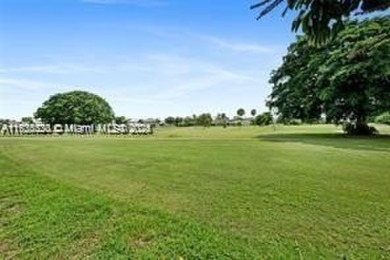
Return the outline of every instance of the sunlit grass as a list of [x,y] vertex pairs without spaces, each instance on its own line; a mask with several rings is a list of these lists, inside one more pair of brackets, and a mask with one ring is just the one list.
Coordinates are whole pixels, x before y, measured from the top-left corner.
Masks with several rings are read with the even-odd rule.
[[[390,159],[390,140],[387,136],[356,138],[339,135],[340,128],[320,126],[269,127],[205,128],[161,128],[154,136],[129,138],[119,137],[0,138],[0,255],[5,257],[46,258],[100,258],[130,257],[135,258],[237,258],[242,259],[265,258],[336,258],[345,256],[349,258],[371,259],[390,258],[390,222]],[[379,126],[381,132],[389,132],[389,127]]]

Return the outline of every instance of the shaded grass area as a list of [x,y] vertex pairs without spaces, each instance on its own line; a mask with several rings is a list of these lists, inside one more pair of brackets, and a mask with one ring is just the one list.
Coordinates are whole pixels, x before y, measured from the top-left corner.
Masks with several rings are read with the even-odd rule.
[[[166,127],[157,129],[154,136],[151,138],[160,139],[202,139],[227,139],[231,140],[242,139],[248,139],[263,135],[280,134],[334,134],[338,136],[343,136],[342,126],[336,126],[332,124],[328,124],[326,125],[304,125],[288,126],[282,125],[258,127],[259,126],[231,127],[226,128],[218,127],[205,128],[201,127]],[[390,135],[390,126],[386,125],[373,124],[371,125],[378,129],[381,135]]]
[[226,127],[228,128],[216,127],[207,128],[201,127],[166,127],[157,129],[155,132],[154,138],[161,139],[181,139],[225,139],[234,140],[247,138],[248,139],[252,138],[258,135],[269,134],[298,133],[342,133],[341,128],[333,125],[315,125],[309,126],[305,125],[291,126],[278,125],[276,126],[268,126],[260,127],[256,126],[234,127]]
[[263,141],[278,142],[282,143],[289,142],[293,142],[312,145],[327,146],[337,148],[352,149],[370,151],[385,151],[390,152],[390,135],[366,136],[350,136],[337,133],[279,133],[275,134],[263,134],[256,137]]
[[[169,132],[146,139],[106,138],[40,138],[0,139],[0,226],[0,254],[6,257],[41,258],[83,258],[87,257],[98,258],[222,258],[248,259],[271,258],[334,258],[385,259],[390,257],[390,206],[389,143],[387,138],[361,139],[350,139],[326,133],[330,129],[319,127],[314,129],[302,127],[276,134],[268,129],[234,129],[231,140],[225,139],[229,132],[222,129],[189,129],[189,134],[173,128],[175,134],[180,133],[186,139],[168,138]],[[213,138],[219,130],[224,135],[223,139]]]

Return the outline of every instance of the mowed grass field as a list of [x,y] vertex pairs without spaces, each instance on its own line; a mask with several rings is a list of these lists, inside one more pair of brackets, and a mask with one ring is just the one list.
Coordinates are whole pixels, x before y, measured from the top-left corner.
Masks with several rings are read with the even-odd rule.
[[[390,136],[350,138],[339,134],[340,130],[332,125],[322,126],[313,126],[272,127],[202,128],[161,128],[151,137],[58,137],[0,138],[0,258],[69,259],[99,258],[104,259],[362,259],[390,259]],[[379,126],[381,133],[390,134],[390,127]]]

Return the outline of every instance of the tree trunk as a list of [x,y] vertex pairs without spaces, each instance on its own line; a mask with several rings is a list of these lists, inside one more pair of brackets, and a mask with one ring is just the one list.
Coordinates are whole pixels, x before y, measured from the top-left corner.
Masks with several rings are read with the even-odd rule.
[[367,119],[366,116],[362,115],[358,115],[356,121],[354,129],[354,135],[369,135],[373,134],[370,128],[367,123]]

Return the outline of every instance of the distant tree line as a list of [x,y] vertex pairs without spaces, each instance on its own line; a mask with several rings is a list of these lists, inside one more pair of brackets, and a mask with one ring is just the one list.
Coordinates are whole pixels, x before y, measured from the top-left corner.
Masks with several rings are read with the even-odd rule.
[[[56,94],[50,97],[36,112],[33,117],[29,116],[23,117],[18,121],[7,119],[0,119],[0,128],[4,125],[35,124],[35,123],[56,124],[87,124],[114,123],[120,125],[125,125],[137,123],[150,125],[153,128],[159,126],[169,126],[184,127],[199,126],[206,127],[217,126],[224,127],[249,125],[264,126],[275,124],[280,124],[295,125],[305,123],[327,123],[329,119],[318,114],[313,113],[314,116],[301,116],[308,114],[295,112],[293,111],[304,112],[310,111],[304,106],[297,110],[294,106],[296,100],[286,99],[280,104],[287,106],[282,106],[277,103],[270,103],[279,100],[277,99],[270,100],[268,104],[272,110],[274,104],[280,110],[273,113],[265,112],[258,114],[256,109],[250,109],[250,117],[245,117],[246,111],[242,108],[238,108],[235,116],[230,117],[225,113],[218,113],[215,117],[210,113],[204,113],[197,115],[183,117],[177,116],[170,116],[162,120],[157,118],[137,119],[130,119],[124,116],[115,116],[109,104],[103,99],[96,95],[87,92],[79,91],[74,91],[61,94]],[[368,117],[368,122],[373,123],[386,124],[390,125],[390,112],[386,111],[378,115]],[[290,81],[285,81],[277,87],[283,88],[290,87]],[[282,101],[282,97],[275,93],[278,89],[274,88],[273,94]],[[277,74],[282,71],[280,67],[279,71],[275,71],[273,75],[275,78]],[[287,68],[284,72],[288,72]]]
[[262,126],[269,125],[273,123],[273,119],[270,112],[266,112],[257,115],[256,109],[251,109],[251,117],[245,118],[244,117],[246,113],[242,107],[237,110],[237,115],[230,118],[224,113],[219,113],[214,117],[209,113],[203,113],[199,115],[195,115],[183,117],[175,116],[170,116],[164,119],[164,124],[168,126],[184,127],[199,126],[207,127],[214,126],[221,126],[225,128],[229,126],[255,125]]
[[[219,113],[214,117],[209,113],[203,113],[203,114],[184,117],[176,117],[170,116],[162,120],[158,118],[138,119],[134,120],[124,117],[126,116],[115,117],[114,123],[119,125],[123,124],[136,123],[147,124],[154,128],[160,126],[191,127],[194,126],[210,127],[212,126],[225,127],[223,128],[230,127],[243,126],[242,120],[245,120],[236,116],[231,118],[226,115],[226,113]],[[306,124],[321,124],[326,123],[325,119],[311,120],[303,120],[295,118],[287,119],[281,116],[274,116],[269,112],[264,112],[260,114],[255,113],[251,110],[252,117],[245,119],[247,121],[246,125],[261,126],[265,126],[273,124],[295,125]],[[20,121],[8,119],[0,119],[0,129],[3,125],[20,124],[32,124],[38,122],[32,117],[22,117]],[[368,122],[373,123],[390,125],[390,112],[386,112],[376,116],[370,117]]]

